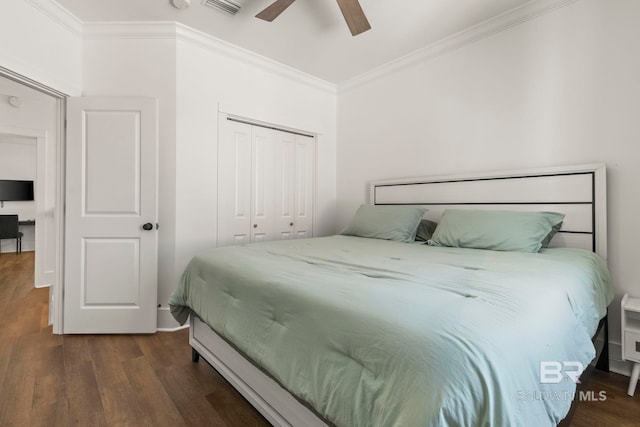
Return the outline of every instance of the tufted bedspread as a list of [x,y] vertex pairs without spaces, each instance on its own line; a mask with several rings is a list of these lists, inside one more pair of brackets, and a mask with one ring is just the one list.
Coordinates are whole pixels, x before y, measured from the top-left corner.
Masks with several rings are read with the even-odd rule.
[[169,303],[173,314],[183,324],[192,312],[252,361],[328,422],[340,426],[544,426],[557,424],[568,412],[576,385],[566,376],[557,384],[553,375],[541,377],[540,362],[574,361],[586,366],[595,356],[591,338],[612,297],[607,270],[602,260],[593,253],[577,249],[548,249],[536,254],[435,247],[347,236],[261,243],[213,249],[193,257]]

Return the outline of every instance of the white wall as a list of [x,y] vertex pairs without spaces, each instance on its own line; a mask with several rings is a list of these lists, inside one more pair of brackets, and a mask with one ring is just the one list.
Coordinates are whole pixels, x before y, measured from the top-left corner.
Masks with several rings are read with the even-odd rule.
[[620,343],[619,300],[624,291],[640,296],[637,279],[640,275],[640,266],[636,258],[640,223],[636,218],[640,205],[637,189],[640,173],[637,163],[640,158],[638,115],[640,108],[640,29],[640,2],[635,0],[580,0],[552,12],[479,41],[340,92],[338,108],[338,205],[339,223],[345,224],[360,203],[366,201],[366,183],[372,179],[603,162],[608,166],[608,203],[609,263],[617,296],[610,309],[610,329],[613,341]]
[[167,303],[186,264],[193,255],[204,248],[213,247],[216,241],[217,133],[217,118],[220,105],[279,124],[320,132],[318,144],[318,234],[327,234],[333,227],[333,214],[335,206],[336,100],[334,87],[304,76],[297,78],[298,73],[240,51],[178,25],[170,24],[152,24],[141,26],[134,24],[87,24],[83,53],[83,94],[88,96],[138,95],[158,97],[160,106],[159,231],[159,278],[158,301],[160,305],[159,327],[178,326],[171,323]]
[[79,95],[81,86],[81,23],[51,0],[6,0],[2,2],[0,17],[0,53],[0,66],[69,95]]
[[36,176],[36,139],[25,137],[12,135],[0,134],[0,179],[23,180],[35,180]]
[[[214,247],[217,237],[217,160],[218,110],[274,124],[317,133],[318,185],[316,233],[320,235],[328,233],[333,227],[333,214],[335,207],[336,99],[335,87],[250,54],[238,51],[231,55],[223,50],[229,47],[218,41],[195,43],[199,35],[191,33],[189,41],[182,39],[178,42],[177,65],[176,218],[176,271],[181,272],[194,254],[203,249]],[[159,299],[165,306],[170,288],[160,292]]]
[[[0,45],[0,65],[70,95],[99,96],[149,96],[159,99],[159,301],[162,305],[159,321],[161,327],[169,316],[166,304],[188,259],[200,249],[216,241],[215,225],[217,113],[221,104],[226,104],[250,117],[267,119],[271,122],[318,133],[318,196],[316,233],[321,236],[334,229],[336,146],[336,98],[335,87],[173,23],[82,23],[50,0],[26,0],[3,3],[0,18],[0,37],[14,42]],[[212,76],[223,77],[216,81]]]

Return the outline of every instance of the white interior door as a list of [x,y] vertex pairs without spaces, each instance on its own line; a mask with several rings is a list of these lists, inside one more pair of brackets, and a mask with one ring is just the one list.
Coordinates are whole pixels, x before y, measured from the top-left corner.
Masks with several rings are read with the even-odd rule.
[[64,333],[150,333],[156,331],[157,313],[157,100],[149,98],[71,98],[68,103],[67,116],[67,140],[65,237]]

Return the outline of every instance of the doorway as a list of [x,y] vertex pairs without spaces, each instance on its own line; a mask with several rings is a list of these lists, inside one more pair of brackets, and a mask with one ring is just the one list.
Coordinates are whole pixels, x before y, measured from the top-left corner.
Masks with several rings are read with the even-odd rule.
[[[53,325],[53,333],[61,333],[61,314],[53,301],[61,301],[62,289],[62,227],[63,203],[62,178],[63,141],[64,95],[0,67],[0,149],[11,157],[4,159],[4,172],[0,169],[0,179],[25,179],[34,181],[34,202],[7,202],[0,209],[0,214],[18,214],[22,223],[21,230],[24,234],[23,251],[35,250],[34,271],[34,287],[49,287],[49,324]],[[8,242],[3,243],[3,249],[12,243]]]

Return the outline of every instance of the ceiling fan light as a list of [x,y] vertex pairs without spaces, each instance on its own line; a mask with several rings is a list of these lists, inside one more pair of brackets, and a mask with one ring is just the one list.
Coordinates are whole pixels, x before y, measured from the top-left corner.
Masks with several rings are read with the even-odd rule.
[[241,9],[241,5],[231,0],[202,0],[201,4],[211,7],[219,9],[232,15],[234,15]]

